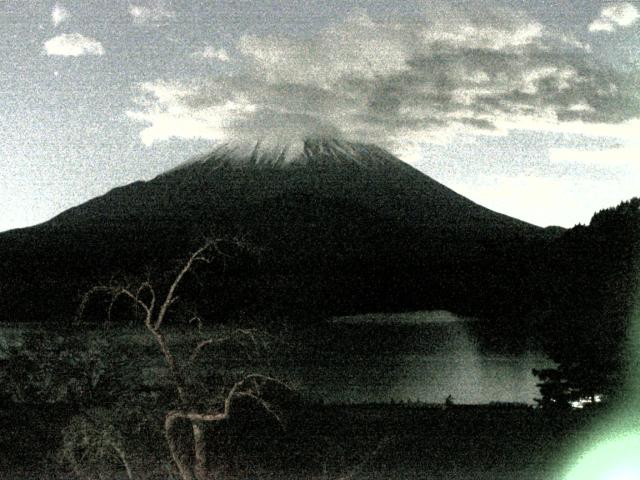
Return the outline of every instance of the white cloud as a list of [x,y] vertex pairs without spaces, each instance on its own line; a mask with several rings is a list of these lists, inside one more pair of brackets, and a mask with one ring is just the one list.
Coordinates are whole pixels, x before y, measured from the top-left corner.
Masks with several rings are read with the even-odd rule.
[[129,13],[133,19],[134,23],[140,24],[157,23],[167,22],[166,21],[175,17],[175,12],[166,8],[159,4],[153,5],[155,6],[130,5],[129,9]]
[[615,28],[614,24],[608,21],[601,19],[595,19],[589,26],[589,32],[614,32]]
[[640,13],[636,7],[630,3],[626,2],[615,2],[603,8],[599,17],[589,25],[589,31],[594,32],[612,32],[619,27],[628,27],[634,24],[640,17]]
[[[187,135],[184,125],[189,124],[189,135],[215,139],[273,137],[286,141],[309,135],[326,134],[373,142],[413,156],[423,142],[444,142],[461,131],[498,135],[512,128],[560,130],[564,128],[603,127],[605,131],[630,130],[625,126],[640,117],[640,101],[633,81],[616,72],[593,63],[589,51],[564,34],[551,32],[525,16],[483,10],[477,17],[443,15],[412,22],[377,22],[360,13],[305,40],[281,36],[243,36],[235,47],[244,58],[245,70],[232,75],[198,79],[191,82],[157,82],[143,86],[137,111],[129,112],[130,118],[147,123],[144,132],[146,142]],[[172,115],[177,133],[172,133]]]
[[99,41],[78,33],[73,33],[69,34],[62,34],[52,38],[44,42],[44,49],[48,56],[71,56],[76,57],[84,55],[103,55],[105,52],[104,48]]
[[68,19],[70,15],[69,11],[63,6],[57,3],[53,8],[51,15],[52,23],[57,27],[61,23]]
[[[225,130],[228,126],[225,119],[230,118],[236,118],[241,115],[252,112],[252,106],[240,98],[217,105],[208,106],[194,111],[184,105],[184,100],[197,93],[194,89],[179,84],[157,83],[148,83],[141,84],[141,90],[153,99],[156,104],[144,112],[128,111],[127,116],[134,120],[149,124],[150,126],[142,130],[140,136],[143,143],[148,146],[157,141],[173,138],[219,140],[225,137]],[[143,97],[142,102],[147,103]]]
[[192,57],[201,59],[212,60],[217,60],[223,62],[227,62],[231,59],[227,51],[223,48],[217,48],[211,45],[207,45],[203,49],[193,53]]

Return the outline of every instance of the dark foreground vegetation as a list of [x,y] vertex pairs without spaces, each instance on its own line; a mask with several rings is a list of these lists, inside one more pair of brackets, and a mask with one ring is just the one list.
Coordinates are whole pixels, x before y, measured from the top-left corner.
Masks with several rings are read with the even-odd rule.
[[[447,407],[392,405],[350,406],[302,405],[286,431],[277,437],[246,427],[231,433],[215,453],[226,462],[225,472],[217,478],[240,479],[412,479],[561,480],[562,466],[570,448],[594,419],[595,411],[558,412],[524,407],[492,406]],[[63,458],[71,426],[78,424],[78,411],[74,406],[56,405],[22,405],[18,407],[3,405],[0,411],[0,427],[4,433],[0,440],[2,478],[17,479],[118,478],[153,479],[179,478],[171,464],[160,429],[150,424],[147,414],[135,410],[128,413],[127,423],[116,424],[109,429],[100,424],[104,445],[90,439],[91,429],[85,426],[87,437],[78,441],[85,449],[82,468],[73,469]],[[125,453],[130,471],[128,475],[121,459],[106,440],[111,435]],[[129,438],[117,437],[115,432],[129,433]]]
[[[361,405],[327,405],[309,400],[288,389],[271,390],[243,389],[259,398],[236,396],[227,408],[230,390],[252,374],[271,379],[278,360],[304,351],[304,345],[292,343],[297,337],[276,330],[263,332],[227,327],[195,329],[187,323],[164,330],[175,359],[187,360],[202,338],[216,339],[184,371],[184,388],[194,394],[189,400],[178,398],[175,382],[156,343],[142,325],[125,326],[79,326],[63,330],[21,325],[12,337],[5,328],[6,343],[1,361],[0,444],[0,477],[16,479],[184,479],[171,455],[165,426],[170,412],[189,411],[206,420],[226,412],[224,421],[204,421],[201,425],[207,470],[199,479],[310,479],[319,480],[358,479],[555,479],[565,453],[603,410],[600,405],[578,411],[561,408],[536,408],[522,404],[457,405],[451,400],[438,405],[415,402]],[[189,418],[179,418],[171,437],[179,446],[185,466],[194,464],[194,436]]]

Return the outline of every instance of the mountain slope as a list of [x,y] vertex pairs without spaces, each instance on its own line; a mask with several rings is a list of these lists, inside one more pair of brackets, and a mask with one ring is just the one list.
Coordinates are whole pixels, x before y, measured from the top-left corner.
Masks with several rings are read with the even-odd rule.
[[200,215],[205,207],[223,211],[236,202],[259,203],[281,196],[294,195],[316,196],[331,199],[342,199],[362,205],[384,216],[401,218],[402,222],[435,230],[472,231],[484,230],[485,235],[496,229],[516,235],[535,232],[538,228],[479,206],[411,167],[387,152],[375,146],[323,140],[306,140],[302,153],[286,161],[286,149],[259,151],[259,144],[251,152],[239,153],[232,147],[223,146],[208,156],[162,175],[146,183],[140,182],[114,190],[106,195],[63,213],[48,223],[53,226],[84,222],[125,221],[150,215],[164,217]]
[[430,178],[378,147],[323,139],[306,140],[296,154],[285,148],[223,146],[209,154],[146,182],[135,182],[65,212],[39,226],[0,234],[0,256],[4,273],[0,279],[9,291],[0,307],[0,316],[17,319],[68,315],[77,293],[110,274],[136,274],[152,264],[161,269],[190,250],[204,235],[241,234],[261,250],[259,264],[224,273],[234,292],[226,292],[225,308],[270,309],[276,304],[283,309],[306,308],[332,312],[439,307],[490,315],[505,307],[519,287],[513,282],[514,268],[525,244],[546,242],[545,230],[481,207]]

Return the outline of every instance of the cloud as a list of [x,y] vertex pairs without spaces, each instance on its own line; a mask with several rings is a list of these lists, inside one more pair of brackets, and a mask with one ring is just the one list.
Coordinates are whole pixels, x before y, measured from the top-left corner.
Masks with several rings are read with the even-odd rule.
[[137,108],[128,113],[131,118],[146,124],[142,134],[147,143],[173,137],[214,139],[270,137],[286,141],[306,136],[324,134],[379,143],[390,148],[410,152],[423,142],[442,142],[461,131],[498,135],[518,118],[519,126],[530,124],[532,128],[558,129],[565,125],[605,125],[613,128],[640,116],[640,98],[636,92],[636,79],[594,63],[589,50],[562,32],[551,32],[529,17],[505,11],[484,10],[475,17],[464,13],[431,16],[420,21],[377,22],[360,12],[308,39],[295,39],[285,36],[243,36],[236,45],[245,69],[231,75],[183,81],[159,81],[142,85]]
[[76,57],[86,55],[103,55],[105,51],[101,43],[97,40],[78,33],[72,33],[70,34],[62,34],[52,38],[44,42],[44,49],[47,55],[54,56],[71,56]]
[[223,62],[229,62],[230,58],[227,52],[224,48],[217,48],[213,46],[209,45],[203,48],[203,49],[193,53],[192,57],[200,59],[211,60],[217,60]]
[[61,23],[65,21],[70,15],[69,11],[63,6],[57,3],[53,8],[51,15],[52,23],[57,27]]
[[[172,138],[217,140],[225,136],[225,118],[234,118],[253,113],[253,107],[246,102],[239,98],[214,105],[209,105],[194,109],[186,105],[199,93],[197,88],[184,87],[174,84],[159,82],[153,83],[147,82],[140,85],[140,89],[147,96],[141,98],[140,102],[148,106],[145,112],[128,111],[127,115],[130,119],[152,124],[141,132],[141,139],[146,146],[150,145],[157,141]],[[148,97],[153,99],[151,103],[147,102]]]
[[626,2],[615,2],[603,8],[599,17],[589,25],[589,31],[594,32],[613,32],[619,27],[628,27],[634,24],[640,18],[640,14],[635,6]]
[[159,3],[152,6],[134,5],[130,5],[129,9],[129,13],[133,19],[134,23],[138,24],[161,23],[165,22],[175,17],[175,12],[164,7]]

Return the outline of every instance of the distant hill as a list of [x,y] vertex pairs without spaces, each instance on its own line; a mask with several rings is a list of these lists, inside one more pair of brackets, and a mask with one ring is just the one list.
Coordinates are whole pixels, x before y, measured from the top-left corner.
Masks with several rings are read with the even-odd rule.
[[221,276],[225,284],[214,282],[197,291],[214,312],[232,315],[249,312],[270,312],[294,315],[436,308],[489,317],[515,315],[529,308],[528,274],[540,268],[540,254],[548,243],[563,234],[561,229],[544,229],[486,209],[432,179],[377,146],[329,139],[308,139],[296,154],[288,148],[225,146],[146,182],[138,182],[122,187],[66,211],[42,225],[0,234],[0,320],[63,320],[72,314],[79,294],[93,284],[115,275],[137,275],[149,268],[166,269],[208,235],[241,235],[261,252],[255,259],[233,260]]

